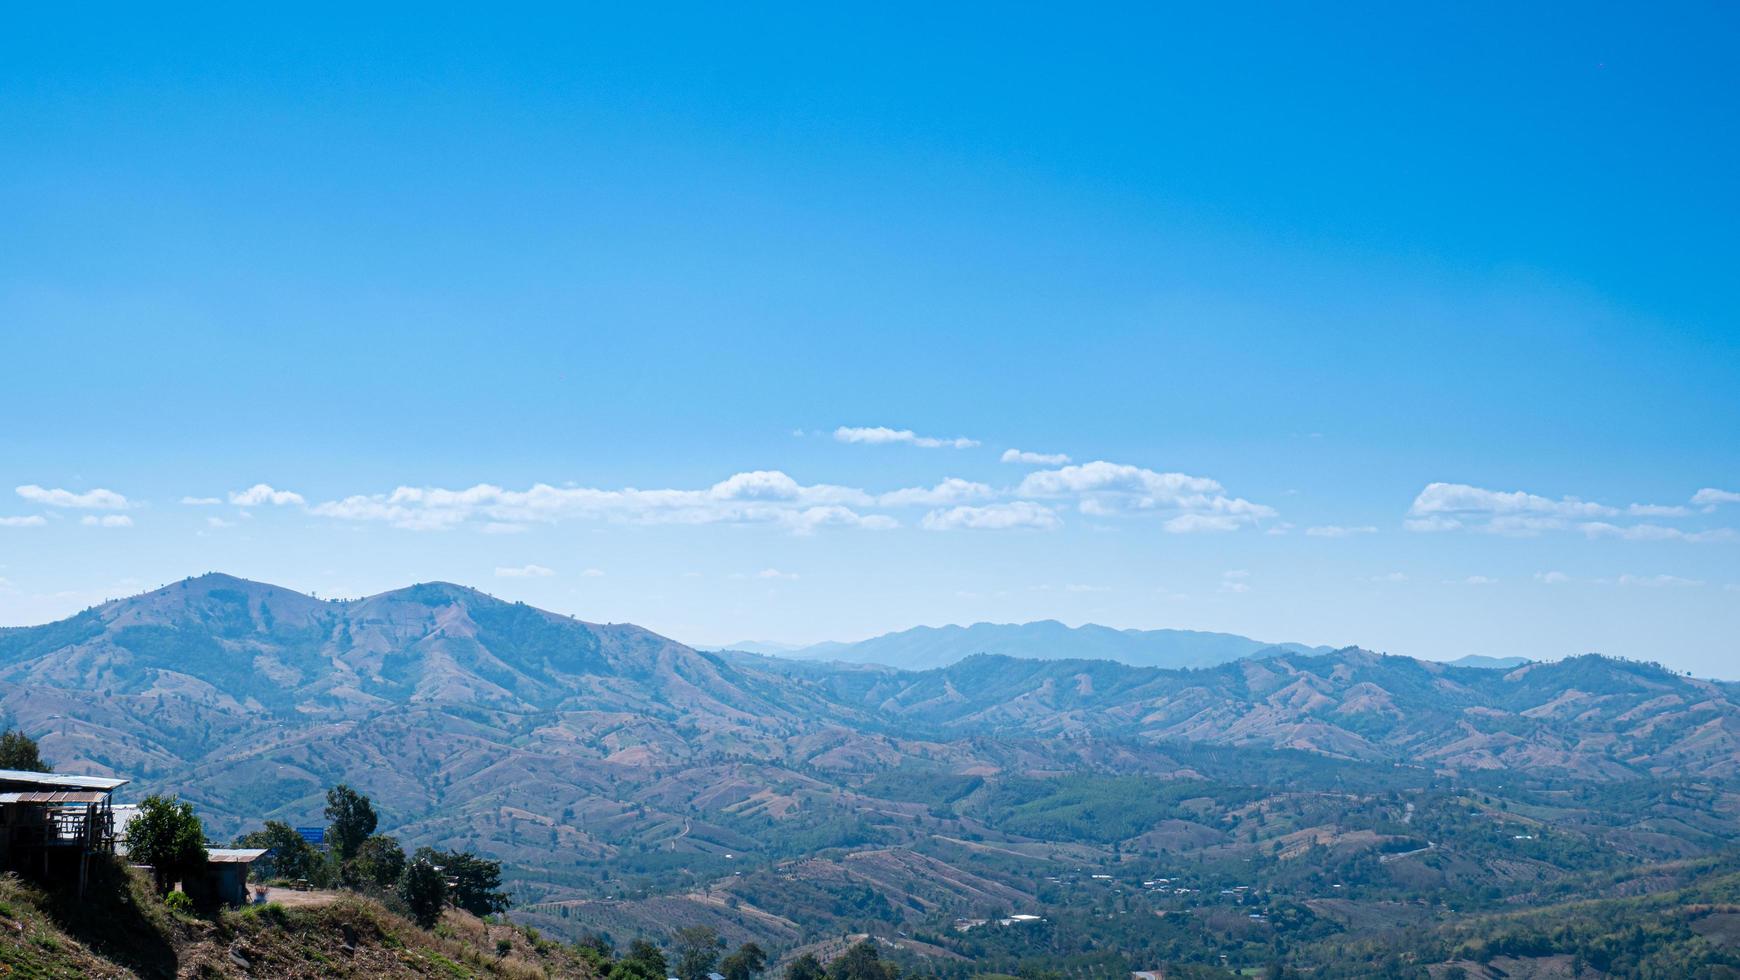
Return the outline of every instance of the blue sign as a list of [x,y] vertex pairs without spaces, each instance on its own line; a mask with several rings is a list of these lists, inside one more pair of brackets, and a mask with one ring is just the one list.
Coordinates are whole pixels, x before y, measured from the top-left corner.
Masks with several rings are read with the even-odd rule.
[[296,827],[295,832],[310,845],[324,845],[325,827]]

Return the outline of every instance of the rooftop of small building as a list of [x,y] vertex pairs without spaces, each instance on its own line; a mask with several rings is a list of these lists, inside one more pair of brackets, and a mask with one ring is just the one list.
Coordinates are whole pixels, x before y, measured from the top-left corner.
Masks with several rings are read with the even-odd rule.
[[0,785],[22,785],[45,790],[58,789],[78,789],[108,792],[127,784],[130,780],[122,778],[0,769]]
[[207,852],[208,862],[215,863],[235,863],[248,864],[258,859],[266,853],[266,849],[239,849],[209,848]]

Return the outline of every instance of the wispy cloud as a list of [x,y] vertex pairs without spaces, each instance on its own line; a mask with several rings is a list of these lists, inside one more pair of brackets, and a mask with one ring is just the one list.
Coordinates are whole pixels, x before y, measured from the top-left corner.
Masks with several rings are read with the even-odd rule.
[[1623,574],[1617,579],[1619,585],[1652,588],[1670,588],[1693,587],[1704,585],[1703,581],[1666,574],[1649,575],[1645,576]]
[[1545,571],[1541,572],[1537,572],[1533,575],[1535,581],[1544,584],[1562,584],[1570,581],[1570,577],[1565,573],[1558,571]]
[[306,502],[301,495],[290,491],[278,490],[265,483],[258,483],[245,490],[232,492],[228,496],[229,503],[236,506],[247,507],[266,505],[282,506],[291,505],[302,505]]
[[224,504],[224,499],[219,497],[207,497],[185,496],[178,501],[183,505],[194,506],[212,506]]
[[1053,510],[1042,505],[1026,501],[1014,501],[983,506],[960,506],[932,511],[923,518],[922,526],[930,530],[943,531],[967,529],[998,530],[1023,528],[1048,530],[1059,526],[1061,522]]
[[1497,584],[1498,579],[1483,575],[1472,575],[1464,578],[1463,583],[1469,585],[1486,585]]
[[51,489],[31,484],[16,487],[16,493],[25,500],[51,507],[63,508],[109,510],[124,510],[132,506],[132,502],[122,494],[106,489],[99,488],[81,493],[58,488]]
[[989,485],[951,477],[930,488],[907,488],[882,494],[877,497],[877,503],[885,507],[908,506],[939,507],[987,499],[995,495],[995,491]]
[[705,489],[617,490],[537,484],[525,490],[511,490],[485,483],[461,490],[402,486],[389,493],[356,495],[313,505],[308,509],[315,515],[350,521],[375,521],[410,530],[447,530],[472,521],[482,522],[484,530],[503,534],[509,526],[583,519],[640,524],[767,524],[802,534],[827,526],[885,529],[899,526],[898,520],[889,515],[861,512],[858,508],[875,504],[875,497],[860,489],[825,484],[803,485],[780,471],[750,471],[734,475]]
[[535,564],[527,564],[522,566],[506,567],[495,567],[494,572],[495,576],[503,578],[522,578],[549,577],[555,574],[554,570],[547,567]]
[[[1733,539],[1737,532],[1728,528],[1689,530],[1655,523],[1619,524],[1610,519],[1620,516],[1683,517],[1692,513],[1687,506],[1635,503],[1623,509],[1575,497],[1554,498],[1518,491],[1495,491],[1463,484],[1433,483],[1420,492],[1410,507],[1405,525],[1410,531],[1429,532],[1468,530],[1515,536],[1531,536],[1552,531],[1578,530],[1592,537],[1607,537],[1637,541],[1654,540],[1708,541]],[[1693,503],[1711,504],[1724,492],[1704,490],[1693,496]]]
[[126,515],[116,514],[106,515],[88,515],[81,518],[80,524],[87,526],[107,528],[115,528],[130,527],[134,524],[132,518]]
[[1366,525],[1360,526],[1321,525],[1307,528],[1304,533],[1309,536],[1331,538],[1337,538],[1367,534],[1374,534],[1378,532],[1378,527]]
[[1173,472],[1160,472],[1132,465],[1096,461],[1027,474],[1015,492],[1018,497],[1041,499],[1074,499],[1081,513],[1091,516],[1150,514],[1168,517],[1163,528],[1174,533],[1235,530],[1276,515],[1271,507],[1228,495],[1216,480]]
[[1691,499],[1691,505],[1709,510],[1713,510],[1720,505],[1740,503],[1740,492],[1731,491],[1713,488],[1703,488],[1696,492]]
[[981,444],[976,440],[964,437],[942,438],[918,435],[910,429],[896,429],[883,426],[861,427],[839,426],[834,432],[834,438],[839,442],[865,444],[890,444],[903,443],[925,448],[952,448],[959,449],[972,448]]
[[1699,531],[1687,531],[1680,528],[1648,523],[1626,526],[1620,526],[1605,522],[1584,522],[1576,527],[1591,538],[1607,537],[1633,541],[1677,541],[1700,542],[1734,540],[1737,532],[1730,528],[1715,528]]
[[1249,582],[1250,574],[1248,570],[1240,569],[1238,570],[1230,570],[1222,573],[1219,591],[1227,593],[1241,594],[1251,591]]
[[40,515],[26,515],[22,516],[8,516],[0,517],[0,527],[38,527],[46,524],[46,519]]
[[1005,451],[1000,458],[1001,462],[1008,463],[1058,466],[1070,463],[1071,459],[1068,455],[1060,453],[1052,454],[1025,451],[1012,448]]

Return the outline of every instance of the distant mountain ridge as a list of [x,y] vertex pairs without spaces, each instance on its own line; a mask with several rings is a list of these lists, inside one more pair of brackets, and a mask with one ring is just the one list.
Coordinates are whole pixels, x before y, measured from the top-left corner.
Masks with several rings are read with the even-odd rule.
[[855,642],[830,641],[804,646],[759,642],[738,643],[724,649],[804,660],[883,665],[904,670],[926,670],[950,666],[980,653],[1038,660],[1088,659],[1107,660],[1132,666],[1177,669],[1213,666],[1266,652],[1326,653],[1335,649],[1288,642],[1269,643],[1236,634],[1174,629],[1117,629],[1090,623],[1074,628],[1052,619],[1018,624],[977,623],[972,625],[920,626]]
[[40,740],[45,756],[69,771],[130,776],[129,793],[174,792],[196,803],[216,836],[274,820],[317,821],[326,788],[347,781],[372,796],[401,840],[487,852],[556,892],[579,879],[550,861],[600,874],[619,861],[726,862],[730,853],[801,854],[837,839],[901,843],[982,831],[903,796],[910,777],[993,781],[1080,771],[1188,775],[1214,758],[1180,759],[1192,745],[1231,754],[1294,750],[1312,763],[1428,774],[1502,770],[1552,779],[1740,778],[1740,685],[1688,678],[1656,665],[1589,656],[1500,670],[1431,663],[1352,648],[1324,651],[1268,647],[1194,669],[1133,666],[1100,656],[1051,659],[979,653],[929,671],[696,650],[634,625],[589,623],[447,583],[426,583],[351,601],[330,601],[224,575],[207,575],[95,607],[57,623],[0,630],[0,712]]

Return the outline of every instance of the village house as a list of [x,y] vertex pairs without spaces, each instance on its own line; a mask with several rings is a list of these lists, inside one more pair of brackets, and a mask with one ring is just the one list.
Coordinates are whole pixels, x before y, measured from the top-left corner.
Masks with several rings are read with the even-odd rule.
[[129,780],[114,778],[0,769],[0,867],[51,885],[71,883],[81,895],[88,877],[90,854],[113,854],[115,847],[113,792]]

